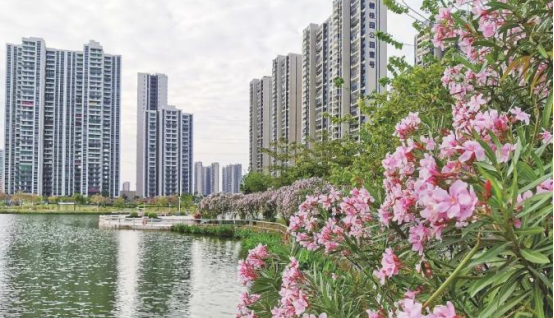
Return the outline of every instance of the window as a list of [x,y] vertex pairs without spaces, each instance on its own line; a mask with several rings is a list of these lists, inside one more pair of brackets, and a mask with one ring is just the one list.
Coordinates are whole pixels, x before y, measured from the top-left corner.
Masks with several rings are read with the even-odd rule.
[[371,22],[370,21],[369,26],[371,29],[375,29],[375,22]]
[[369,57],[371,58],[375,58],[375,52],[369,52]]
[[369,14],[369,18],[371,19],[375,19],[375,13],[371,12]]
[[371,2],[369,4],[369,8],[371,9],[375,9],[375,3]]
[[369,46],[371,48],[375,48],[376,47],[376,43],[374,41],[370,41]]
[[374,68],[375,66],[375,62],[374,61],[370,61],[369,64],[371,68]]

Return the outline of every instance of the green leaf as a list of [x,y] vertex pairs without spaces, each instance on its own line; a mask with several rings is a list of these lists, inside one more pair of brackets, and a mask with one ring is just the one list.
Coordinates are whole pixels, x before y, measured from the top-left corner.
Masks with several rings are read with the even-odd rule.
[[540,253],[539,252],[528,249],[521,249],[521,253],[524,258],[533,263],[540,264],[545,264],[550,263],[550,261],[547,257]]
[[527,235],[531,235],[540,234],[545,232],[545,228],[543,227],[532,227],[528,228],[517,230],[514,232],[518,235],[524,236]]
[[550,92],[550,93],[545,105],[542,120],[542,128],[549,130],[551,117],[552,113],[553,103],[553,94],[554,92]]
[[543,58],[548,59],[549,59],[549,57],[545,49],[542,45],[542,44],[539,43],[537,47],[537,49]]
[[497,255],[506,250],[507,247],[512,245],[512,243],[510,242],[506,242],[503,244],[494,246],[494,247],[489,249],[471,261],[471,262],[468,266],[468,267],[472,267],[479,264],[485,263],[490,260],[497,257]]
[[538,284],[536,284],[534,288],[534,309],[536,317],[541,318],[545,318],[545,316],[543,308],[543,295]]
[[474,282],[471,286],[469,292],[470,290],[470,296],[473,297],[480,291],[484,288],[491,284],[495,282],[504,282],[507,276],[511,275],[513,271],[503,271],[499,272],[493,271],[495,272],[491,272],[482,278]]

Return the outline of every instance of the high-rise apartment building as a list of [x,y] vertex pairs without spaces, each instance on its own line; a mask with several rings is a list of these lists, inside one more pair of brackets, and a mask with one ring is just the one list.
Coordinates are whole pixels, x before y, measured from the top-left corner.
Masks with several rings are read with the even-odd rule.
[[4,167],[5,153],[3,149],[0,149],[0,193],[5,193],[5,189],[4,180],[5,180],[4,175]]
[[[273,60],[272,71],[272,99],[271,104],[272,142],[275,146],[278,143],[292,144],[290,143],[301,143],[302,137],[302,55],[291,53],[285,56],[279,56]],[[289,152],[286,147],[280,147],[279,151]]]
[[101,194],[116,197],[119,193],[120,163],[120,120],[121,56],[106,54],[99,42],[91,41],[84,45],[83,51],[70,51],[47,48],[44,40],[39,38],[23,38],[21,45],[7,44],[5,124],[5,189],[8,194],[20,192],[49,196],[67,196],[77,193],[85,195]]
[[194,165],[194,191],[193,193],[198,195],[202,195],[204,187],[203,185],[204,181],[203,174],[203,167],[202,162],[195,162]]
[[139,73],[138,77],[137,124],[137,196],[149,197],[187,193],[193,193],[192,164],[193,138],[193,115],[184,113],[175,107],[167,104],[168,100],[167,86],[168,80],[165,74],[151,74]]
[[[386,65],[386,43],[376,38],[376,31],[386,31],[386,8],[382,0],[333,0],[333,14],[320,25],[311,24],[304,30],[302,50],[303,58],[302,79],[303,83],[302,112],[302,139],[306,144],[310,138],[319,139],[326,133],[332,140],[351,135],[356,137],[361,124],[365,122],[364,116],[360,114],[358,103],[359,96],[386,89],[379,84],[379,79],[385,77],[387,72]],[[325,112],[332,118],[344,119],[348,114],[352,116],[353,121],[334,121],[324,117]],[[338,77],[344,81],[340,87],[334,84]]]
[[122,191],[130,191],[130,182],[123,182],[122,189]]
[[434,47],[432,43],[432,38],[431,33],[423,29],[419,34],[415,36],[414,43],[414,61],[415,65],[425,65],[427,62],[427,58],[434,58],[440,60],[444,55],[444,51],[439,48]]
[[195,178],[194,187],[194,194],[206,196],[211,194],[220,192],[219,189],[219,163],[213,163],[209,166],[204,167],[202,162],[195,162],[194,175],[195,173],[194,180]]
[[222,192],[227,193],[240,193],[240,184],[242,180],[242,164],[231,164],[226,166],[222,170]]
[[272,80],[270,76],[265,76],[260,79],[253,79],[250,83],[250,171],[265,172],[269,171],[270,162],[270,158],[268,154],[263,152],[264,149],[270,149],[272,137],[271,104],[272,102]]

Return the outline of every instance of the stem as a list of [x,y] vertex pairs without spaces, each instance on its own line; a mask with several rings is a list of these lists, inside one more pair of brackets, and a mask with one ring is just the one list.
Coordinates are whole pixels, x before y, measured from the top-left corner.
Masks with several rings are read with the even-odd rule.
[[479,249],[480,245],[480,237],[478,235],[476,245],[472,249],[466,256],[450,276],[444,282],[431,296],[424,304],[423,307],[424,308],[428,307],[437,297],[439,297],[446,288],[451,283],[456,279],[458,275],[476,253]]

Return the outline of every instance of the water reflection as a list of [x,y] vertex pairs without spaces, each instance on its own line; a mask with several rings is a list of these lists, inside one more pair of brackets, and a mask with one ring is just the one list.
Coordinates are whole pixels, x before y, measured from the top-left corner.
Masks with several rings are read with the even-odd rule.
[[116,316],[121,317],[133,317],[135,314],[135,304],[137,301],[137,288],[138,284],[137,277],[139,265],[139,233],[136,231],[120,231],[118,236],[118,280],[116,302],[117,303]]
[[209,238],[193,237],[163,232],[117,231],[98,230],[96,216],[14,215],[0,215],[0,317],[42,317],[46,316],[79,317],[233,317],[240,289],[236,281],[236,269],[239,247],[239,242]]

